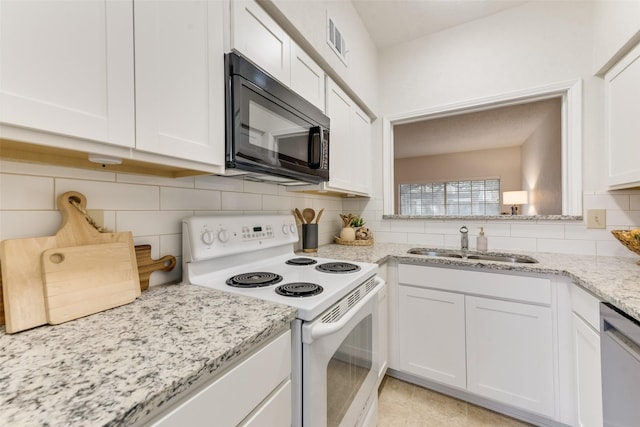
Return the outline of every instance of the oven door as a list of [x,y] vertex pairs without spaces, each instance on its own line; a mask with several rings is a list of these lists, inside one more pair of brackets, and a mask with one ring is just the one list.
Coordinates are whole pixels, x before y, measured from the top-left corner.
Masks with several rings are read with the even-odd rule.
[[303,409],[303,426],[308,427],[355,426],[363,414],[368,398],[376,389],[379,362],[378,345],[378,309],[377,294],[382,286],[379,285],[335,322],[324,323],[322,317],[302,326],[303,356]]

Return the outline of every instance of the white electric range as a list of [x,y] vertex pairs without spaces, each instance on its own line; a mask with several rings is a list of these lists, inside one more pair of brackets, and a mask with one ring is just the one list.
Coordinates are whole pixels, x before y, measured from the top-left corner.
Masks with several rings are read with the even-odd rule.
[[299,311],[293,326],[292,377],[294,400],[293,425],[306,427],[334,425],[358,426],[373,423],[377,409],[378,335],[378,316],[377,293],[385,283],[377,275],[377,264],[337,260],[294,254],[294,244],[299,240],[298,229],[293,215],[259,215],[255,216],[196,216],[183,219],[183,281],[187,283],[293,306]]

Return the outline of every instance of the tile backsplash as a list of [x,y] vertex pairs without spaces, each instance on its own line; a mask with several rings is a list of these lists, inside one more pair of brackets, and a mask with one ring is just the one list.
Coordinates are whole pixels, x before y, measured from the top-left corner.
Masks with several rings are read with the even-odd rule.
[[342,198],[287,192],[285,187],[264,183],[214,176],[203,176],[173,179],[5,161],[0,161],[0,240],[54,235],[61,224],[61,216],[55,205],[56,196],[67,191],[79,191],[87,197],[87,209],[104,211],[104,226],[114,231],[132,231],[135,244],[151,244],[153,259],[169,254],[178,257],[178,267],[169,273],[156,272],[151,277],[151,285],[181,279],[181,218],[193,215],[255,214],[266,213],[290,214],[294,208],[325,208],[319,228],[319,244],[326,244],[331,242],[341,226]]
[[[458,248],[460,243],[459,227],[468,226],[470,248],[474,250],[479,227],[484,227],[490,250],[568,253],[604,256],[637,257],[611,235],[610,230],[640,227],[640,190],[595,193],[584,193],[583,209],[606,209],[607,229],[587,229],[584,221],[486,221],[382,219],[383,204],[380,198],[342,198],[302,193],[287,192],[285,187],[269,184],[215,176],[204,176],[173,179],[6,161],[0,161],[0,240],[53,235],[60,226],[60,215],[55,205],[57,195],[70,190],[79,191],[87,197],[89,210],[103,210],[105,226],[114,231],[132,231],[136,244],[151,244],[153,259],[169,254],[176,256],[181,265],[181,218],[192,215],[210,215],[272,213],[289,214],[297,207],[325,208],[319,230],[319,244],[329,244],[339,232],[342,223],[338,214],[348,212],[363,215],[377,242],[396,242],[429,247]],[[153,273],[150,285],[181,279],[181,268],[168,273]]]

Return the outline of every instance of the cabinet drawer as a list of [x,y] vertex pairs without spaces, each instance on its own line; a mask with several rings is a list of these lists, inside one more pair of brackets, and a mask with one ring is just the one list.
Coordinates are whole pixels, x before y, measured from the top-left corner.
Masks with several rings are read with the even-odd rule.
[[600,327],[600,300],[589,292],[577,285],[572,284],[571,289],[571,297],[572,311],[586,321],[594,330],[599,331]]
[[287,331],[253,355],[203,388],[187,397],[167,414],[151,425],[159,427],[186,426],[196,427],[212,425],[212,419],[215,425],[226,426],[237,425],[280,385],[284,381],[290,377],[291,367],[291,332]]
[[551,304],[551,280],[544,278],[532,277],[463,270],[404,264],[400,264],[398,269],[399,283],[416,286],[471,294],[480,295],[547,305]]

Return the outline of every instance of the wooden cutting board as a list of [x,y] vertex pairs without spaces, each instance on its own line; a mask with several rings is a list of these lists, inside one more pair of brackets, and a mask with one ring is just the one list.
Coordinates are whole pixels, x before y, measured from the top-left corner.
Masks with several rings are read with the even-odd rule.
[[129,244],[122,242],[49,249],[42,253],[42,263],[45,304],[48,324],[58,324],[129,303],[135,300],[139,293],[139,282],[137,269],[132,267]]
[[[132,234],[128,232],[114,233],[101,233],[88,223],[85,217],[71,202],[78,204],[82,209],[86,209],[86,198],[81,193],[72,191],[60,195],[57,200],[57,205],[62,215],[62,226],[55,236],[34,238],[5,240],[0,243],[0,257],[2,264],[3,295],[6,329],[7,333],[17,332],[47,323],[43,284],[41,255],[46,250],[59,248],[106,243],[126,243],[129,247],[129,255],[132,268],[135,272],[135,278],[139,281]],[[139,282],[137,283],[134,291],[140,296]]]
[[[150,276],[155,271],[162,271],[167,272],[173,270],[175,267],[177,262],[175,257],[171,255],[166,255],[159,259],[155,260],[151,258],[151,245],[136,245],[135,248],[138,270],[138,274],[140,282],[140,287],[142,291],[148,289]],[[0,276],[0,325],[5,325],[4,307],[2,293],[2,286],[1,273]]]

